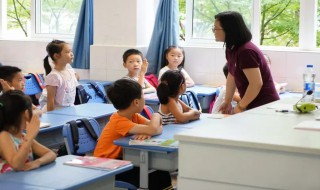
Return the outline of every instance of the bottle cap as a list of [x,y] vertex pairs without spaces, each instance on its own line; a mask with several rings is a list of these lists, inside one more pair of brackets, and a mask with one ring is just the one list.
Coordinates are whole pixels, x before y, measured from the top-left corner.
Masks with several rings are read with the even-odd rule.
[[307,65],[307,68],[313,68],[313,65]]

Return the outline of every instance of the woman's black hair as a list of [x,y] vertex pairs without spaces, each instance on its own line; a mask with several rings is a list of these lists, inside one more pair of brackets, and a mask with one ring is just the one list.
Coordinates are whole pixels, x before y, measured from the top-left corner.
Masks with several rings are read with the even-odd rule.
[[252,35],[250,31],[247,27],[241,14],[237,12],[233,11],[225,11],[215,15],[215,19],[219,21],[222,28],[225,34],[225,42],[226,48],[231,49],[233,46],[237,48],[241,46],[252,39]]
[[176,49],[177,48],[182,50],[183,55],[183,59],[181,63],[178,67],[179,71],[180,70],[184,67],[185,59],[185,52],[183,48],[179,46],[169,46],[164,52],[162,60],[161,68],[162,68],[168,65],[169,63],[166,57],[169,52],[173,49]]
[[20,129],[25,110],[28,110],[30,118],[32,117],[32,103],[30,97],[24,94],[22,91],[18,90],[10,90],[8,91],[3,93],[0,97],[0,132],[3,131],[10,131],[15,133],[19,131]]
[[171,70],[167,70],[162,76],[160,80],[160,82],[157,88],[157,95],[161,104],[167,104],[169,101],[169,97],[171,97],[173,98],[177,96],[179,92],[180,86],[185,83],[185,79],[181,71]]
[[229,71],[228,72],[228,67],[227,63],[226,63],[223,68],[223,72],[226,78],[227,78]]
[[66,43],[65,41],[57,40],[53,40],[53,41],[49,43],[46,47],[46,50],[48,55],[43,59],[44,63],[45,74],[48,75],[52,70],[52,69],[49,63],[49,57],[54,61],[55,61],[54,56],[55,53],[60,54],[62,52],[63,48]]

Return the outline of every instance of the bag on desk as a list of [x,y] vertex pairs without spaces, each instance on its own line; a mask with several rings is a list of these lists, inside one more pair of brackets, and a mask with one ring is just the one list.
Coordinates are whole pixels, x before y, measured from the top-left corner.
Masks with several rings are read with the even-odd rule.
[[201,111],[201,107],[196,94],[192,91],[186,91],[185,93],[180,96],[180,100],[182,100],[185,104],[194,109],[196,109],[200,111]]

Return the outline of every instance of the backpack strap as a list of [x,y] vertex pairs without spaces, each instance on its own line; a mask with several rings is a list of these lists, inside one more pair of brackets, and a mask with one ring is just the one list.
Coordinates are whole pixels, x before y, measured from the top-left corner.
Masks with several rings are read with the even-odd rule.
[[88,94],[84,88],[80,83],[77,87],[78,91],[78,95],[80,102],[80,104],[83,104],[88,102],[90,98],[91,99],[92,98],[90,94]]
[[38,83],[41,89],[44,89],[45,87],[44,82],[42,81],[37,73],[28,73],[34,76]]
[[152,118],[152,114],[148,106],[144,106],[143,110],[149,118],[150,120]]
[[71,131],[72,137],[72,141],[74,148],[74,149],[75,155],[76,153],[79,148],[79,137],[78,126],[76,122],[77,121],[72,120],[66,123],[70,124]]
[[97,93],[99,97],[101,97],[106,104],[107,102],[107,96],[102,91],[96,82],[90,81],[89,84],[91,84]]
[[92,138],[96,141],[98,140],[98,136],[94,130],[90,122],[87,118],[81,118],[83,119],[79,119],[76,121],[80,120],[84,125],[86,129]]
[[196,109],[200,111],[202,111],[200,104],[198,100],[198,98],[194,92],[192,91],[186,91],[190,93],[189,94],[192,96],[192,100],[193,98],[195,105],[198,107]]

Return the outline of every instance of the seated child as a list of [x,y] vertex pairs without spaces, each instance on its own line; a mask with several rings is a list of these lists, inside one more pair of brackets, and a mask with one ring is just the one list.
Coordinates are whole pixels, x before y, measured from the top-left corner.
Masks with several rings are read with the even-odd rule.
[[192,79],[184,68],[185,57],[185,53],[182,47],[174,46],[170,46],[165,50],[163,58],[162,68],[159,72],[158,78],[159,82],[163,74],[164,73],[168,70],[180,70],[185,78],[186,84],[187,87],[191,87],[195,85],[194,81]]
[[[108,88],[107,93],[108,97],[118,111],[111,116],[109,121],[103,130],[96,147],[94,151],[94,156],[99,157],[122,159],[122,149],[120,146],[114,145],[113,141],[128,135],[136,135],[134,139],[145,139],[150,138],[150,136],[159,134],[162,132],[161,117],[158,113],[154,113],[150,121],[139,114],[144,109],[145,101],[141,86],[137,81],[125,79],[121,79],[116,81]],[[164,171],[155,171],[149,174],[149,186],[150,190],[155,189],[170,189],[171,185],[171,178],[169,173]],[[116,176],[116,180],[125,181],[139,187],[139,168],[134,168],[134,169]]]
[[157,94],[160,102],[159,113],[162,117],[162,124],[164,125],[174,123],[185,123],[194,120],[199,119],[201,113],[197,110],[193,109],[186,105],[183,101],[178,97],[186,91],[186,85],[184,77],[180,71],[172,70],[167,70],[162,76],[159,84],[157,88]]
[[6,91],[16,89],[14,90],[19,90],[23,92],[24,92],[25,86],[25,81],[24,76],[22,72],[18,67],[10,66],[1,66],[0,69],[0,79],[3,79],[2,83],[1,81],[0,91]]
[[[44,165],[54,161],[56,157],[55,153],[49,149],[38,143],[35,139],[39,131],[40,123],[39,116],[32,113],[32,104],[31,99],[19,90],[9,90],[0,96],[0,174],[14,170],[19,171],[25,171],[38,168],[42,165]],[[39,158],[33,160],[33,154],[37,155]]]
[[123,55],[123,66],[128,69],[128,73],[127,76],[123,77],[123,78],[137,81],[142,87],[143,91],[143,93],[151,93],[156,91],[156,89],[145,79],[145,75],[147,71],[148,65],[147,59],[143,59],[143,55],[142,54],[139,50],[135,49],[128,49]]
[[[7,91],[10,90],[18,90],[24,92],[25,88],[25,79],[23,74],[20,68],[12,66],[6,66],[8,65],[0,67],[0,81],[1,85],[0,86],[0,90],[2,93]],[[32,105],[33,111],[36,112],[38,113],[36,114],[41,114],[41,111],[34,105]]]

